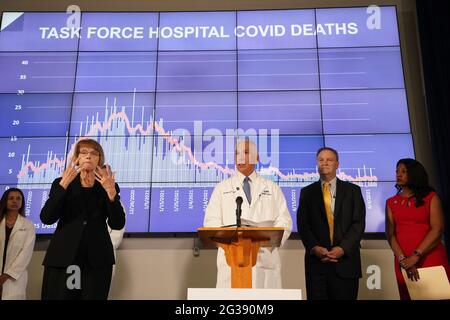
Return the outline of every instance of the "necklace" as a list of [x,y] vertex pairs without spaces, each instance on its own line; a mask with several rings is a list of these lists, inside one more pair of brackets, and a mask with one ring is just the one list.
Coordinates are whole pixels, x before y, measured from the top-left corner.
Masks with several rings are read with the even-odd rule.
[[17,220],[17,215],[13,220],[12,222],[8,222],[5,216],[5,223],[7,227],[11,229],[12,228],[13,228]]
[[10,229],[14,227],[15,223],[16,222],[10,223],[6,222],[6,226]]

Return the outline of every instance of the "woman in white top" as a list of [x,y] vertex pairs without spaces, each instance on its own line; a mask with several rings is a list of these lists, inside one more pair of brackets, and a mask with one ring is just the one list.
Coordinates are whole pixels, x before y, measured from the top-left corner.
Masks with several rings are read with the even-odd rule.
[[25,205],[23,192],[19,189],[15,188],[9,188],[3,195],[0,201],[0,293],[1,300],[20,300],[26,298],[26,289],[28,277],[27,272],[27,268],[32,256],[35,242],[35,228],[33,223],[25,217],[24,209]]

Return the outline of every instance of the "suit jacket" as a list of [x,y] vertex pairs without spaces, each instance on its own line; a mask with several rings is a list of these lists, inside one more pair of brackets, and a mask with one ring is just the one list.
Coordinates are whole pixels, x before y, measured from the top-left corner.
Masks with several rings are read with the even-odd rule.
[[56,179],[52,185],[49,196],[40,214],[41,221],[46,224],[52,224],[58,221],[58,224],[43,261],[43,265],[55,267],[67,267],[75,262],[82,239],[87,243],[87,255],[89,264],[94,267],[106,266],[115,264],[113,247],[107,226],[107,222],[112,229],[121,230],[125,224],[125,213],[120,201],[118,184],[116,184],[117,195],[112,203],[109,199],[106,192],[99,182],[95,181],[94,187],[88,192],[94,192],[96,197],[95,208],[90,212],[86,212],[79,174],[66,190],[59,185],[61,178]]
[[[345,278],[358,278],[362,277],[360,255],[360,243],[365,227],[365,204],[362,196],[360,187],[354,184],[337,179],[336,188],[336,195],[334,213],[334,233],[333,246],[338,246],[342,247],[345,253],[336,263],[332,263],[338,275]],[[329,268],[328,263],[323,263],[315,255],[311,253],[311,249],[317,245],[324,247],[330,250],[332,247],[329,237],[329,228],[327,220],[320,180],[306,187],[301,190],[300,201],[297,214],[297,223],[299,234],[306,250],[305,255],[305,271],[307,275],[326,273]]]

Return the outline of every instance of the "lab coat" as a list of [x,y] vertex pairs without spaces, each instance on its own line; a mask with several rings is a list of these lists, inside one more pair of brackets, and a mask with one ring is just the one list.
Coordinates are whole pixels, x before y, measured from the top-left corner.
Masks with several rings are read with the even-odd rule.
[[116,251],[120,245],[122,241],[124,235],[125,229],[125,227],[119,230],[117,230],[111,229],[108,225],[108,229],[113,247],[114,251],[115,259],[116,257]]
[[[111,295],[112,295],[113,288],[115,284],[114,278],[116,265],[117,265],[117,255],[116,251],[119,247],[123,239],[124,234],[125,230],[125,227],[119,230],[117,230],[111,229],[108,225],[108,229],[113,247],[114,251],[114,256],[116,264],[113,267],[111,279],[110,290],[108,295],[108,299],[112,299]],[[125,212],[125,208],[122,203],[122,207],[124,207]]]
[[[279,186],[273,182],[262,177],[254,171],[250,176],[251,180],[251,186],[252,200],[250,206],[248,202],[242,187],[244,175],[238,172],[230,178],[223,181],[216,186],[213,192],[205,213],[204,222],[204,227],[219,227],[236,223],[236,199],[239,195],[243,198],[241,219],[246,219],[255,222],[259,222],[273,220],[273,227],[282,227],[285,229],[282,240],[282,245],[288,238],[292,229],[292,220],[286,204],[286,200]],[[252,288],[282,288],[281,275],[281,261],[278,248],[260,248],[257,258],[257,262],[252,271]],[[219,248],[217,258],[217,267],[218,271],[216,287],[220,288],[229,288],[231,285],[231,269],[227,264],[223,248]]]
[[[116,251],[120,245],[123,239],[124,234],[125,230],[125,225],[122,229],[118,230],[111,229],[108,224],[108,231],[110,235],[110,236],[114,251],[114,255],[116,259]],[[126,213],[125,207],[121,201],[121,205],[125,213]]]
[[4,300],[22,300],[26,299],[26,290],[28,277],[27,268],[33,254],[35,239],[35,228],[33,223],[28,219],[20,215],[19,215],[14,226],[9,239],[6,257],[6,261],[3,261],[3,256],[5,240],[5,218],[0,223],[0,269],[5,262],[4,272],[12,277],[12,279],[8,279],[3,285],[2,298]]

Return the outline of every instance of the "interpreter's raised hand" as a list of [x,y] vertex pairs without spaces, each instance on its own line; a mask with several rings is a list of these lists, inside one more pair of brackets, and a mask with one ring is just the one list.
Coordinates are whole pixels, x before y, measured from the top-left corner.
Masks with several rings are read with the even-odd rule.
[[61,178],[60,185],[66,190],[69,185],[76,177],[80,172],[81,170],[78,163],[79,159],[79,157],[77,157],[73,162],[72,159],[69,161],[67,166],[62,175],[62,180]]
[[114,200],[117,194],[115,187],[115,171],[113,174],[109,165],[106,165],[104,169],[99,166],[98,165],[94,172],[95,174],[95,179],[100,183],[107,193],[108,194],[108,198],[112,201]]

